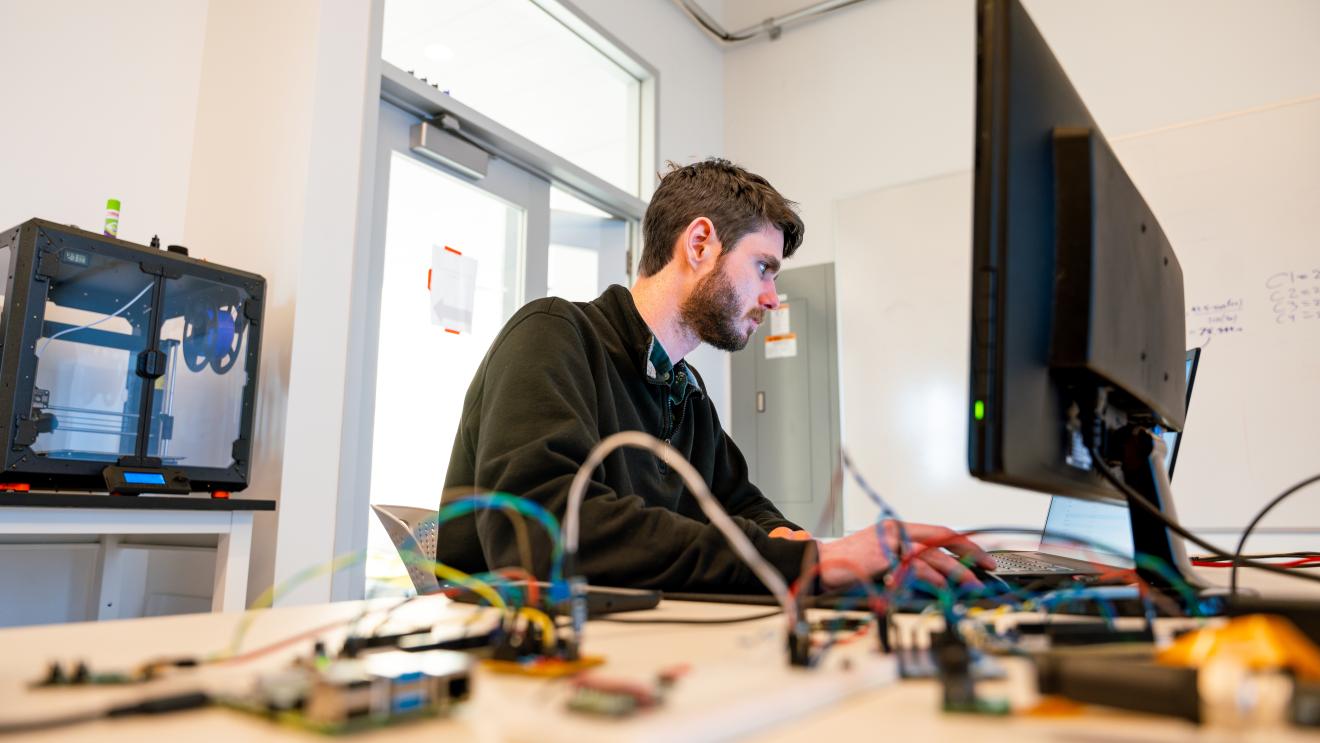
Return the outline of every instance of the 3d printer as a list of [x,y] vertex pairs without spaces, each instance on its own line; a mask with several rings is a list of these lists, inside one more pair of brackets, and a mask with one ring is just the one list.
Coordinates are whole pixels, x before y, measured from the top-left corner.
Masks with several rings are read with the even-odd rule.
[[8,268],[0,297],[0,426],[3,430],[3,468],[0,489],[106,490],[118,494],[211,492],[222,493],[244,489],[248,483],[265,282],[261,276],[187,257],[186,253],[149,248],[35,218],[0,234],[0,267]]

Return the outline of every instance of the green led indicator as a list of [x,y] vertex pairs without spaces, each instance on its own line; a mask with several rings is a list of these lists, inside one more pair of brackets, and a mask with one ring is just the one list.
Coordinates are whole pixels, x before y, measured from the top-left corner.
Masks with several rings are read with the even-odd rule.
[[985,406],[983,401],[977,400],[974,404],[974,418],[978,421],[984,420],[985,410]]

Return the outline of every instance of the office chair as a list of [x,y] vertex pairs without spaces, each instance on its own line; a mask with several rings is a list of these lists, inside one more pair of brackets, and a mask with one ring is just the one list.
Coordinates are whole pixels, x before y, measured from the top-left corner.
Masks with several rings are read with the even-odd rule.
[[427,566],[434,559],[437,552],[437,537],[436,510],[396,505],[371,505],[372,509],[377,515],[403,560],[415,589],[419,596],[436,592],[440,587],[437,577]]

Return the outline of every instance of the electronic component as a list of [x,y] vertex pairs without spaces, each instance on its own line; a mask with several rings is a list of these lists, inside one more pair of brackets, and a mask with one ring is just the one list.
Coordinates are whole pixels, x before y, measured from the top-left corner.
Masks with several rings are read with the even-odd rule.
[[1009,707],[1006,701],[985,699],[978,696],[973,668],[974,662],[973,651],[967,644],[955,626],[932,637],[933,645],[931,652],[936,662],[937,676],[942,688],[942,705],[945,712],[989,714],[1008,714]]
[[128,495],[142,493],[235,492],[245,488],[249,478],[265,280],[258,275],[36,219],[0,232],[0,290],[8,321],[0,339],[0,367],[6,380],[15,380],[0,397],[0,420],[6,421],[0,443],[5,479],[40,489],[105,491]]
[[455,703],[468,699],[471,693],[473,660],[463,653],[437,650],[414,653],[390,651],[364,655],[358,658],[331,660],[322,656],[311,661],[301,660],[286,668],[261,675],[249,696],[223,700],[228,706],[267,717],[282,723],[329,734],[355,732],[407,720],[447,713]]
[[75,661],[65,665],[52,661],[44,678],[30,684],[31,688],[43,688],[100,685],[121,685],[142,683],[153,680],[169,669],[174,668],[192,667],[198,665],[198,660],[191,658],[179,658],[177,659],[161,659],[148,662],[127,671],[95,671],[89,667],[85,661]]
[[530,656],[516,661],[492,659],[482,660],[482,667],[495,673],[553,679],[573,676],[587,670],[605,664],[604,656],[583,656],[576,660],[567,660],[558,658]]
[[800,621],[792,627],[786,638],[790,665],[797,667],[809,667],[811,663],[811,634],[809,622]]
[[[587,618],[596,618],[617,613],[650,610],[657,607],[661,599],[660,591],[587,585],[584,589],[587,603]],[[552,588],[550,582],[537,582],[535,594],[543,599],[539,604],[532,604],[528,581],[523,580],[503,581],[487,581],[511,603],[531,606],[535,605],[544,610],[556,609],[562,612],[568,608],[555,606],[550,599]],[[439,590],[444,591],[454,600],[461,603],[482,604],[486,601],[479,595],[465,589],[461,586],[449,583],[442,583]]]
[[565,705],[571,711],[586,714],[613,717],[627,717],[661,704],[678,679],[688,671],[685,665],[659,671],[652,686],[625,680],[585,676],[580,677],[573,682],[573,692]]
[[203,372],[208,366],[214,373],[222,375],[230,371],[244,350],[243,337],[248,324],[236,291],[229,294],[212,292],[212,296],[192,296],[185,307],[182,347],[182,358],[191,372]]
[[1062,696],[1075,701],[1176,717],[1195,722],[1202,721],[1197,669],[1159,665],[1151,661],[1149,652],[1135,656],[1071,651],[1046,653],[1036,657],[1040,694]]
[[[968,465],[973,477],[1057,495],[1113,502],[1127,497],[1134,553],[1159,559],[1136,564],[1137,575],[1154,588],[1175,590],[1200,584],[1187,561],[1180,534],[1172,533],[1166,521],[1176,521],[1157,430],[1181,430],[1185,422],[1185,310],[1182,268],[1153,211],[1133,183],[1020,0],[981,0],[978,5],[977,98],[969,375]],[[1109,468],[1120,462],[1122,479]],[[1172,598],[1192,603],[1181,591]]]
[[[518,614],[506,615],[494,639],[492,657],[483,661],[483,666],[492,672],[546,678],[558,678],[574,675],[604,663],[604,658],[599,656],[581,656],[571,636],[560,636],[551,619],[537,611],[525,608]],[[524,617],[528,615],[544,617],[545,624]]]
[[1133,629],[1116,629],[1109,622],[1085,620],[1038,622],[1024,621],[1015,623],[997,639],[1020,648],[1028,646],[1039,648],[1120,643],[1139,643],[1152,644],[1155,640],[1152,627],[1147,623]]
[[492,657],[483,661],[483,666],[489,670],[498,673],[550,678],[559,678],[573,675],[604,663],[604,658],[597,656],[581,656],[571,638],[560,637],[549,628],[542,629],[536,622],[529,621],[520,624],[516,617],[506,619],[495,639]]

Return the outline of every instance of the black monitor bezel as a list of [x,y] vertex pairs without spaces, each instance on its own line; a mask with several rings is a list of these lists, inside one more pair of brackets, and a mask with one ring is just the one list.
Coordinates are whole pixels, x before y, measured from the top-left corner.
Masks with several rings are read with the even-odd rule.
[[[1105,144],[1098,126],[1019,0],[979,0],[978,39],[968,437],[968,471],[982,480],[1043,492],[1123,503],[1126,498],[1091,468],[1070,463],[1063,427],[1069,398],[1064,379],[1087,381],[1087,371],[1052,369],[1056,255],[1059,232],[1052,137],[1063,127],[1090,131],[1101,167],[1122,176],[1125,205],[1140,208],[1143,233],[1148,223],[1163,242],[1159,226]],[[1164,393],[1149,422],[1180,429],[1181,374],[1177,397]],[[1178,303],[1176,322],[1181,322],[1181,274],[1165,241],[1163,254],[1174,267],[1165,287],[1175,289],[1178,296],[1159,305]],[[1180,328],[1156,337],[1163,357],[1168,338],[1179,336],[1175,359],[1182,356]],[[1157,397],[1140,394],[1127,398],[1149,402]],[[1090,216],[1099,221],[1114,216],[1102,213]]]

